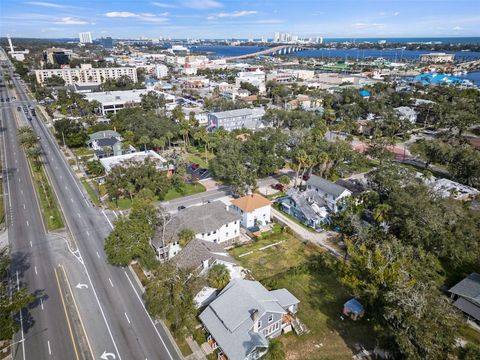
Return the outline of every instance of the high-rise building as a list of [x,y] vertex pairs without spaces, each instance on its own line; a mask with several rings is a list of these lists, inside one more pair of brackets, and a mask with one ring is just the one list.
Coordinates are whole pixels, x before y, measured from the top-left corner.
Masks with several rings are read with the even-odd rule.
[[109,37],[103,38],[98,39],[99,46],[100,45],[106,49],[113,49],[113,41],[111,37]]
[[83,44],[87,43],[91,43],[93,42],[91,32],[81,32],[80,34],[79,32],[79,37],[80,43],[84,43]]

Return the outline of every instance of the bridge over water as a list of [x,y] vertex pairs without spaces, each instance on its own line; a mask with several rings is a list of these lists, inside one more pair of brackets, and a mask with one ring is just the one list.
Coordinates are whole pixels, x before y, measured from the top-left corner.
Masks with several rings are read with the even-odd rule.
[[224,60],[236,60],[250,58],[263,55],[285,55],[296,52],[307,50],[308,48],[300,46],[288,45],[281,45],[277,46],[253,53],[230,57],[225,57]]

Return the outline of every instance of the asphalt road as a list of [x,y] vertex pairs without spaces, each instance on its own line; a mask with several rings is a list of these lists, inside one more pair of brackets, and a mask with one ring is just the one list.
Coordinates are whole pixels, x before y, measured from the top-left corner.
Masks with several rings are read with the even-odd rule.
[[[54,273],[55,264],[51,255],[51,249],[36,199],[32,181],[24,153],[17,141],[16,121],[24,113],[18,113],[16,107],[19,103],[2,103],[0,121],[4,187],[4,197],[6,208],[6,219],[12,260],[11,271],[11,282],[13,290],[25,287],[38,298],[35,305],[22,311],[18,318],[21,323],[21,330],[15,338],[14,352],[14,359],[72,359],[76,358],[65,314],[62,310],[62,304]],[[6,98],[12,96],[6,87],[1,87],[1,97]]]
[[[156,326],[146,311],[140,296],[140,291],[129,270],[108,265],[103,252],[104,240],[111,230],[111,224],[105,213],[92,206],[82,188],[81,184],[72,172],[61,153],[59,148],[46,126],[41,119],[34,117],[31,123],[34,130],[40,138],[40,142],[45,158],[45,165],[63,212],[67,224],[77,246],[71,250],[77,260],[66,266],[66,271],[73,284],[78,284],[72,289],[93,350],[94,357],[107,360],[118,359],[151,359],[168,360],[181,358],[177,353],[173,344],[161,326]],[[14,83],[21,101],[29,101],[19,81],[14,79]],[[75,270],[79,262],[83,266],[83,273]]]

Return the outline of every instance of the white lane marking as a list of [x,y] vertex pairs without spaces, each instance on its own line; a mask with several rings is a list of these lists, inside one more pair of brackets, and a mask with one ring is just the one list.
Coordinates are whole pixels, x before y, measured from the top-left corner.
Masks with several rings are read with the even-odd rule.
[[21,181],[21,179],[19,177],[18,180],[19,184]]
[[130,321],[126,312],[124,314],[129,324],[130,324]]
[[153,327],[155,331],[162,343],[165,348],[166,351],[170,358],[170,359],[174,360],[168,349],[163,339],[160,335],[157,328],[154,323],[147,310],[143,302],[135,288],[126,271],[124,270],[125,275],[127,278],[136,296],[144,310]]
[[78,217],[81,218],[81,214],[79,213],[77,213]]
[[111,228],[113,229],[113,226],[111,222],[105,213],[103,209],[102,208],[102,212],[105,217],[107,220]]
[[30,242],[30,246],[33,247],[33,244],[31,240]]
[[100,257],[100,256],[97,250],[96,254],[99,259]]
[[[20,314],[21,332],[22,350],[24,360],[26,359],[25,351],[25,347],[24,342],[25,342],[23,325],[23,321],[22,310],[20,310]],[[16,273],[17,289],[18,292],[20,290],[19,281],[18,270]]]
[[86,232],[87,236],[90,236],[90,234],[87,230]]
[[49,355],[51,355],[51,350],[50,343],[49,339],[47,342]]
[[23,208],[26,209],[25,203],[24,205],[23,203]]
[[40,298],[41,308],[43,311],[44,309],[44,307],[42,298]]
[[73,203],[74,202],[72,197],[71,199],[70,197],[71,202]]
[[38,275],[37,268],[38,267],[34,266],[35,274]]
[[29,221],[27,219],[26,224],[28,227],[29,225]]
[[65,189],[68,190],[68,186],[65,186]]
[[110,277],[109,280],[111,287],[114,287],[113,283]]

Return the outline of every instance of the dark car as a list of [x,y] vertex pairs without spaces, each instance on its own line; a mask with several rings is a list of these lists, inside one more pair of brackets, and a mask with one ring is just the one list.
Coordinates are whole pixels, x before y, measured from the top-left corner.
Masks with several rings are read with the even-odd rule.
[[272,185],[272,188],[283,192],[286,190],[286,186],[280,183],[277,183]]
[[17,107],[17,111],[21,111],[21,107]]
[[308,181],[310,177],[310,175],[308,174],[304,174],[303,176],[303,180],[306,181]]
[[177,210],[180,211],[184,209],[186,209],[186,207],[182,205],[178,207]]
[[29,116],[27,117],[28,121],[32,121],[32,117]]

